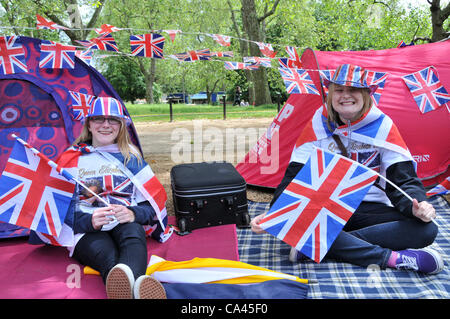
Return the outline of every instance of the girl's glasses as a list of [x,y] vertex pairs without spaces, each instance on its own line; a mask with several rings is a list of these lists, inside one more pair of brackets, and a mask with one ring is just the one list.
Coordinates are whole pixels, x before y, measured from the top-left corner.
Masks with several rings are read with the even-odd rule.
[[111,117],[98,116],[94,116],[90,118],[91,120],[92,121],[97,124],[102,124],[107,120],[110,125],[119,125],[121,122],[121,120],[117,118]]

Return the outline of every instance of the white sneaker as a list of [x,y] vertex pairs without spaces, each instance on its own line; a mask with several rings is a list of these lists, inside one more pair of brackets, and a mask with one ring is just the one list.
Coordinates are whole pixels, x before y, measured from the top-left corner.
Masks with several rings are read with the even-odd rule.
[[133,287],[135,282],[133,273],[129,266],[122,264],[118,264],[112,268],[108,274],[106,281],[106,291],[108,299],[133,299]]
[[167,299],[166,293],[164,288],[162,284],[157,280],[147,275],[143,275],[138,278],[135,283],[134,288],[134,295],[136,299]]

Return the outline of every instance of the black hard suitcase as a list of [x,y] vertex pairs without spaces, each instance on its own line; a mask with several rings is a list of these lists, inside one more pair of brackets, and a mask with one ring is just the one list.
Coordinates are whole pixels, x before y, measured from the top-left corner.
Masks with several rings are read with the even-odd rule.
[[180,164],[171,168],[171,184],[174,208],[180,235],[187,234],[192,230],[205,227],[222,225],[227,224],[235,224],[240,228],[244,228],[249,227],[250,219],[248,212],[246,189],[246,182],[232,164],[225,162],[205,162],[201,163]]

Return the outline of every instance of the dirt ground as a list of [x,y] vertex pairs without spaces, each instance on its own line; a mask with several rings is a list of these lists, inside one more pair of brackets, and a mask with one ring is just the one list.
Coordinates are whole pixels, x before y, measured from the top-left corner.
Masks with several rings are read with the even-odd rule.
[[[261,118],[257,119],[238,119],[216,120],[206,120],[163,122],[133,122],[139,138],[144,155],[145,160],[149,163],[152,169],[164,187],[168,195],[167,210],[169,215],[174,215],[174,211],[170,183],[170,171],[173,166],[179,164],[181,160],[188,162],[206,161],[203,151],[210,146],[210,142],[206,138],[212,134],[215,138],[214,143],[219,143],[223,149],[223,157],[219,156],[218,160],[224,160],[228,159],[233,165],[237,164],[252,146],[247,139],[240,144],[245,143],[245,145],[239,145],[239,140],[234,144],[227,142],[226,137],[226,133],[233,132],[239,133],[239,129],[247,130],[243,132],[262,132],[266,130],[273,120],[272,118]],[[257,189],[253,187],[248,187],[247,192],[247,198],[254,201],[269,202],[272,198],[272,192],[267,190]],[[184,155],[181,159],[177,154]],[[202,144],[198,143],[200,137]],[[241,153],[244,148],[245,152]]]

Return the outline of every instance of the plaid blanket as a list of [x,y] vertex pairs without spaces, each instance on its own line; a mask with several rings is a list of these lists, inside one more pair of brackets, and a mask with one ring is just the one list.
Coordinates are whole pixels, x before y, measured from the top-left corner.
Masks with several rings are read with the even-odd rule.
[[[249,229],[237,229],[239,254],[241,261],[273,270],[295,275],[307,279],[314,280],[318,282],[309,284],[308,298],[436,298],[450,298],[450,205],[441,196],[433,196],[429,201],[435,206],[438,216],[436,220],[439,226],[439,233],[431,247],[440,252],[444,260],[444,270],[436,275],[426,275],[415,272],[390,269],[382,270],[372,267],[365,268],[346,263],[325,260],[318,264],[312,261],[304,261],[297,263],[292,263],[288,260],[290,246],[268,234],[255,234]],[[249,211],[251,218],[268,210],[270,203],[253,202],[249,200]]]

